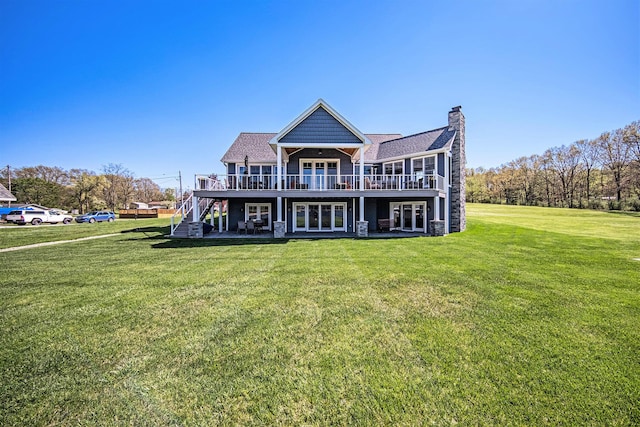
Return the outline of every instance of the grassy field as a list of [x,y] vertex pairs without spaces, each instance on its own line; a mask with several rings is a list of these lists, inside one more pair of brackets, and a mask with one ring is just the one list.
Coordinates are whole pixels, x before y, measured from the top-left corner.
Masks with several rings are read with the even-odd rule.
[[[469,206],[468,231],[439,238],[258,241],[169,240],[162,237],[168,230],[159,223],[138,221],[134,231],[107,238],[0,254],[0,425],[448,425],[452,424],[559,425],[639,425],[640,413],[640,217],[585,211],[479,205]],[[55,227],[62,234],[73,232],[72,228]],[[44,226],[34,232],[49,232]]]
[[118,233],[129,230],[134,230],[139,227],[167,226],[169,220],[165,219],[147,219],[143,220],[119,219],[112,223],[73,223],[66,225],[60,224],[54,225],[48,224],[44,224],[37,226],[27,225],[21,226],[13,224],[2,224],[0,227],[0,249],[46,242],[76,239],[107,234]]

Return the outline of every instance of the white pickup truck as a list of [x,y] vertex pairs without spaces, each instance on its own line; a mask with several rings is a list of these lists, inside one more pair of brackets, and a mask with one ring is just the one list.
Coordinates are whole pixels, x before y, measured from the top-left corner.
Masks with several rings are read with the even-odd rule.
[[8,222],[12,222],[20,225],[24,225],[30,223],[33,225],[40,225],[42,222],[55,224],[61,222],[64,224],[68,224],[72,222],[73,218],[71,215],[65,214],[55,210],[33,210],[21,209],[12,211],[7,215],[6,220]]

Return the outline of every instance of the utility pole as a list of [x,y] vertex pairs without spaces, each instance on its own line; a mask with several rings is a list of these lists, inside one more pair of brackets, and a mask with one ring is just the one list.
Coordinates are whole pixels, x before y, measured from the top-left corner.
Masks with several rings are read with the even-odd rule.
[[[11,184],[11,170],[10,165],[7,165],[8,186],[9,193],[13,192],[12,191]],[[8,207],[11,207],[11,200],[9,200],[8,203]]]
[[180,208],[182,212],[182,216],[184,217],[184,208],[183,203],[184,205],[183,193],[182,182],[181,171],[179,171],[179,180],[180,198],[181,201]]

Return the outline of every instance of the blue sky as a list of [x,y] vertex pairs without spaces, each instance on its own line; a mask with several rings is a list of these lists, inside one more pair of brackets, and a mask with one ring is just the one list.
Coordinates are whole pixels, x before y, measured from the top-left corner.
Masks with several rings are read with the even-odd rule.
[[377,1],[74,1],[1,0],[0,5],[0,167],[45,165],[99,171],[109,163],[121,164],[139,177],[154,177],[161,186],[174,188],[178,171],[182,172],[185,186],[192,185],[194,173],[222,172],[221,156],[240,132],[278,132],[321,97],[363,132],[412,134],[446,125],[448,109],[461,104],[467,120],[467,162],[469,167],[494,167],[524,155],[541,154],[547,148],[590,138],[640,119],[640,2],[623,0]]

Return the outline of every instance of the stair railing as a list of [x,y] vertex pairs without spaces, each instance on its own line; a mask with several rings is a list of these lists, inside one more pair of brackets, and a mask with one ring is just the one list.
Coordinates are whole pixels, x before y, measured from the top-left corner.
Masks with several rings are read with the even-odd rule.
[[[173,236],[177,227],[185,220],[192,211],[193,207],[192,203],[193,201],[193,192],[182,204],[179,210],[174,213],[171,217],[171,230],[170,235]],[[180,220],[176,222],[176,218],[180,215]]]

